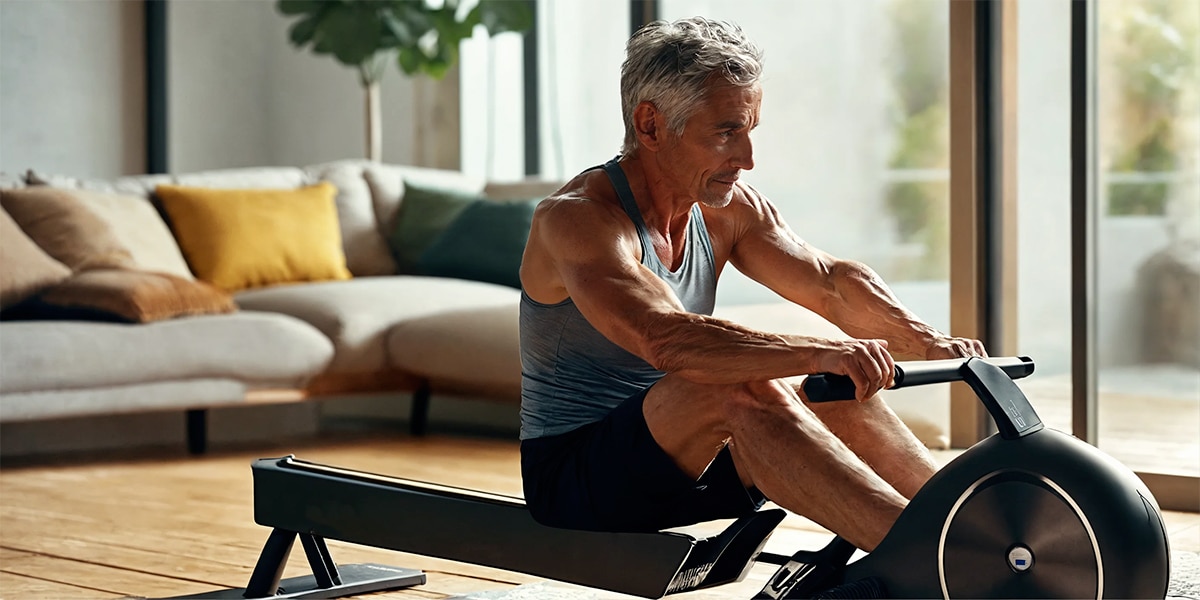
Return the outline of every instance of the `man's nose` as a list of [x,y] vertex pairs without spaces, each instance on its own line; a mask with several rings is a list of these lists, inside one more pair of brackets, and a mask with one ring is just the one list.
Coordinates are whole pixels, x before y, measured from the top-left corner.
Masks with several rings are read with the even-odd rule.
[[733,166],[742,170],[752,170],[754,166],[753,151],[753,143],[749,134],[742,136],[737,145],[731,161]]

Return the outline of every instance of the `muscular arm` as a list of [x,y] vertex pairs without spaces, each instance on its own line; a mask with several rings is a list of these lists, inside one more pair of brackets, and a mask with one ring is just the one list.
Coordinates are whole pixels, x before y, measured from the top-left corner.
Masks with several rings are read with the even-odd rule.
[[770,202],[751,190],[747,197],[747,218],[740,220],[745,228],[737,237],[730,259],[739,270],[791,301],[811,309],[855,338],[875,338],[887,340],[892,352],[923,358],[943,358],[987,354],[979,341],[947,336],[930,326],[905,307],[872,269],[857,261],[839,259],[808,245],[793,233]]
[[551,303],[569,296],[591,324],[613,342],[650,363],[654,368],[705,383],[729,383],[771,379],[822,371],[842,372],[877,387],[890,379],[891,373],[861,371],[886,360],[881,345],[857,341],[834,341],[795,335],[777,335],[752,330],[728,321],[687,312],[669,287],[640,262],[640,245],[628,218],[607,204],[581,199],[557,199],[544,202],[538,209],[522,269],[522,281],[533,299]]

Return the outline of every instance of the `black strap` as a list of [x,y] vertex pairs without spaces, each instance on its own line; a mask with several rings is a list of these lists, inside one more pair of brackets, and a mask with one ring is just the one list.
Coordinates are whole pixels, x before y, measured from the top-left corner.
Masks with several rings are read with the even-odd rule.
[[645,223],[641,215],[628,180],[618,162],[619,156],[607,162],[602,167],[608,176],[617,194],[623,208],[627,215],[634,223],[643,247],[643,252],[652,251],[652,246],[647,232]]

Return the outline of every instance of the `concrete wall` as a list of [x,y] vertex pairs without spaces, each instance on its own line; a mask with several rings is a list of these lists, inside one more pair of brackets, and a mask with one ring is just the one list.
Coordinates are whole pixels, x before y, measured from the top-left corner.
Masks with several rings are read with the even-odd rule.
[[5,0],[0,3],[0,172],[16,175],[32,167],[85,176],[101,177],[141,171],[145,166],[143,12],[141,2],[91,2],[51,0]]
[[[291,21],[275,11],[274,2],[263,0],[177,1],[168,3],[168,133],[170,170],[178,172],[263,165],[303,165],[365,155],[364,95],[355,72],[330,58],[294,49],[286,39]],[[0,172],[16,174],[30,168],[87,177],[108,177],[145,171],[145,101],[143,4],[135,1],[3,0],[0,9]],[[454,168],[458,166],[458,93],[456,72],[442,82],[407,79],[393,66],[382,82],[383,160],[390,162]]]
[[[229,0],[218,2],[171,2],[168,29],[171,51],[169,59],[171,170],[182,172],[217,168],[268,165],[304,165],[365,155],[365,96],[356,71],[330,58],[292,47],[286,34],[293,21],[276,12],[274,2],[258,0]],[[416,151],[417,123],[431,121],[432,107],[421,105],[419,92],[437,85],[404,77],[394,65],[381,82],[382,159],[390,163],[456,166],[458,162]],[[452,129],[445,137],[457,154],[457,131]],[[456,98],[449,102],[452,113],[457,104]]]

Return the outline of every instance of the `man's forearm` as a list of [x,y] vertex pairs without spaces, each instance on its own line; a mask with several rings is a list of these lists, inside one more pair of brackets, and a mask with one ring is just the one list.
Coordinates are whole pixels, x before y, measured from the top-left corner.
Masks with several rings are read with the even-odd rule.
[[829,273],[830,283],[834,297],[826,306],[828,319],[852,337],[886,339],[890,350],[896,353],[924,358],[932,342],[943,335],[904,307],[878,275],[866,265],[853,261],[839,261]]
[[678,373],[690,379],[707,383],[730,383],[781,378],[816,372],[820,353],[836,349],[838,342],[806,336],[773,334],[749,329],[735,323],[703,315],[678,313],[664,316],[657,324],[653,338],[645,357],[654,367],[667,372]]

